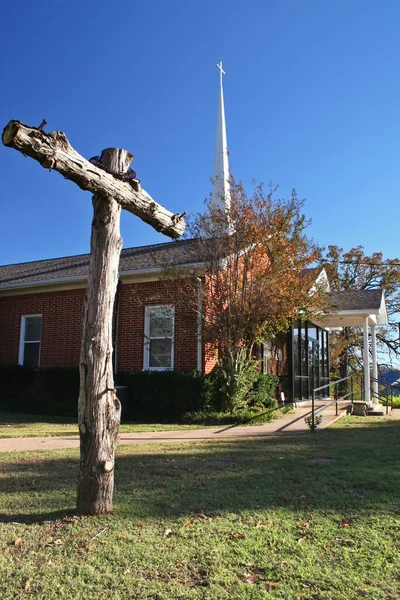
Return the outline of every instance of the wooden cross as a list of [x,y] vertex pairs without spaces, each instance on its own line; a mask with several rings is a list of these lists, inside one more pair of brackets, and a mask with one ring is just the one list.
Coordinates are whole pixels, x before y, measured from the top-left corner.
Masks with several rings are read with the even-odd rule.
[[100,158],[90,163],[72,147],[64,133],[55,131],[49,133],[43,132],[44,122],[37,128],[27,126],[18,121],[10,121],[3,131],[2,139],[4,144],[36,160],[45,168],[55,170],[74,182],[82,189],[92,192],[94,213],[92,225],[89,273],[84,309],[82,342],[80,356],[80,390],[78,404],[78,420],[80,436],[80,470],[78,480],[77,509],[79,514],[102,514],[111,512],[114,481],[114,465],[121,410],[114,386],[112,362],[112,321],[114,301],[118,282],[119,261],[122,244],[120,233],[120,220],[121,208],[128,210],[161,232],[173,238],[179,237],[185,230],[184,214],[173,214],[157,203],[141,187],[139,181],[127,175],[133,156],[125,150],[114,148],[103,150]]

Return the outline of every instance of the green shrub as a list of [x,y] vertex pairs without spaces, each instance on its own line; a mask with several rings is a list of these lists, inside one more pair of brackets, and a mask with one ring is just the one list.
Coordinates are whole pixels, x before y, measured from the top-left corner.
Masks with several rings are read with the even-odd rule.
[[379,403],[385,407],[388,400],[388,405],[391,406],[392,404],[392,408],[400,408],[400,396],[393,396],[393,404],[390,395],[388,398],[381,396],[379,400]]
[[2,365],[0,368],[0,403],[3,398],[10,398],[10,399],[29,394],[33,388],[34,382],[38,373],[32,368],[19,365]]
[[256,369],[258,362],[247,358],[244,350],[239,354],[232,352],[225,352],[220,358],[217,369],[217,387],[216,392],[220,399],[220,407],[223,412],[235,413],[245,408],[248,404],[248,396],[257,377],[258,373]]
[[50,368],[37,371],[31,368],[15,365],[0,366],[0,409],[7,412],[11,412],[60,416],[68,416],[77,417],[77,404],[79,389],[79,373],[77,367],[65,368]]
[[323,418],[322,415],[315,415],[314,418],[314,425],[313,422],[312,417],[311,415],[307,417],[306,416],[304,420],[306,424],[310,429],[312,431],[316,430],[321,423]]
[[[127,399],[122,398],[122,419],[147,422],[177,422],[190,419],[194,422],[244,422],[261,413],[271,412],[278,407],[274,396],[280,379],[271,375],[263,375],[254,371],[254,366],[251,362],[246,375],[240,374],[234,384],[231,380],[233,376],[225,374],[220,367],[208,375],[194,371],[157,371],[125,372],[119,373],[116,377],[117,384],[128,387]],[[235,405],[228,402],[234,393]],[[264,415],[263,422],[268,419]],[[222,419],[222,413],[227,417]]]
[[186,413],[183,417],[183,422],[187,424],[192,424],[201,426],[208,425],[224,426],[235,425],[253,425],[272,422],[275,413],[269,410],[265,411],[251,409],[244,409],[234,413],[234,414],[225,412],[204,410],[205,411],[192,412]]
[[39,377],[39,395],[43,402],[52,412],[46,413],[61,416],[72,416],[77,417],[77,408],[79,392],[79,371],[78,367],[54,367],[40,370],[38,373]]
[[178,422],[186,412],[202,410],[210,396],[210,392],[206,393],[206,386],[205,381],[207,376],[196,371],[143,371],[141,372],[123,372],[118,374],[116,378],[117,383],[128,387],[128,402],[122,401],[122,415],[124,419],[151,422]]
[[[226,420],[232,422],[232,415],[241,422],[254,418],[257,412],[274,409],[276,405],[274,394],[278,380],[274,376],[257,374],[252,363],[245,375],[240,375],[235,382],[229,381],[230,376],[225,374],[219,369],[208,375],[194,371],[159,371],[121,372],[115,378],[116,384],[128,387],[122,398],[122,421],[162,422],[166,423],[182,421],[187,413],[212,415],[211,421],[219,420],[221,413],[229,414]],[[37,370],[19,366],[0,366],[0,409],[6,412],[14,412],[72,417],[77,418],[77,405],[79,390],[79,372],[77,367],[63,368],[59,367]],[[232,407],[227,398],[234,391],[236,406]]]
[[279,382],[279,378],[271,374],[265,374],[259,373],[256,380],[254,381],[252,389],[249,393],[248,398],[248,402],[249,406],[261,406],[266,409],[276,409],[278,405],[276,398],[276,393]]

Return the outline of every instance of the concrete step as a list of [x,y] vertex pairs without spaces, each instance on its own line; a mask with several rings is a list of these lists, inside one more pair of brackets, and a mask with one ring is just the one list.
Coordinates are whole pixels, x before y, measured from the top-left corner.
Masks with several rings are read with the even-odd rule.
[[385,416],[385,412],[386,411],[377,409],[379,410],[369,409],[371,410],[367,410],[367,416]]
[[[367,408],[367,415],[370,416],[386,416],[386,407],[381,405],[375,405],[371,408]],[[389,407],[389,415],[391,411],[391,407]]]

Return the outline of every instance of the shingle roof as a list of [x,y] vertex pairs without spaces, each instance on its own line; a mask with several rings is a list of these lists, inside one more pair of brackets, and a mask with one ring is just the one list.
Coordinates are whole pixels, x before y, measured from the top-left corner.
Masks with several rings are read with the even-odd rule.
[[304,277],[308,276],[312,276],[316,279],[321,272],[324,268],[325,267],[316,266],[318,267],[310,267],[302,269],[301,276]]
[[[0,288],[15,285],[33,284],[43,281],[54,281],[66,278],[77,279],[84,278],[88,276],[90,254],[81,255],[0,266]],[[147,270],[164,267],[166,265],[172,265],[176,266],[196,262],[196,240],[190,240],[183,240],[154,245],[123,249],[121,253],[120,264],[120,273]]]
[[383,290],[378,288],[379,289],[359,290],[350,290],[338,292],[332,292],[328,294],[328,303],[330,307],[336,311],[358,310],[379,311],[381,306]]

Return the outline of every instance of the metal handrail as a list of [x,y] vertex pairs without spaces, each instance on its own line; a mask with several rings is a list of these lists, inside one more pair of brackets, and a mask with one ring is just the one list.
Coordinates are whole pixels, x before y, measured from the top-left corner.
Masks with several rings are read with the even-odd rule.
[[353,376],[349,376],[335,381],[331,381],[331,382],[322,386],[317,387],[312,390],[312,431],[315,431],[315,393],[322,390],[326,388],[330,388],[331,386],[336,387],[335,394],[335,400],[332,402],[321,408],[320,412],[332,405],[334,402],[336,406],[336,416],[338,416],[338,403],[339,399],[338,386],[341,383],[345,381],[350,380],[350,392],[343,396],[340,397],[342,401],[351,395],[351,400],[353,403]]
[[[371,394],[374,398],[378,398],[378,403],[379,401],[380,396],[381,397],[385,398],[385,396],[379,394],[379,385],[385,386],[384,387],[388,390],[390,390],[390,399],[391,397],[390,405],[392,410],[393,408],[393,388],[391,385],[371,376],[370,378],[371,382],[375,382],[378,383],[378,394],[376,394],[374,390],[373,391],[371,387]],[[386,395],[386,414],[388,414],[389,410],[389,394]]]

